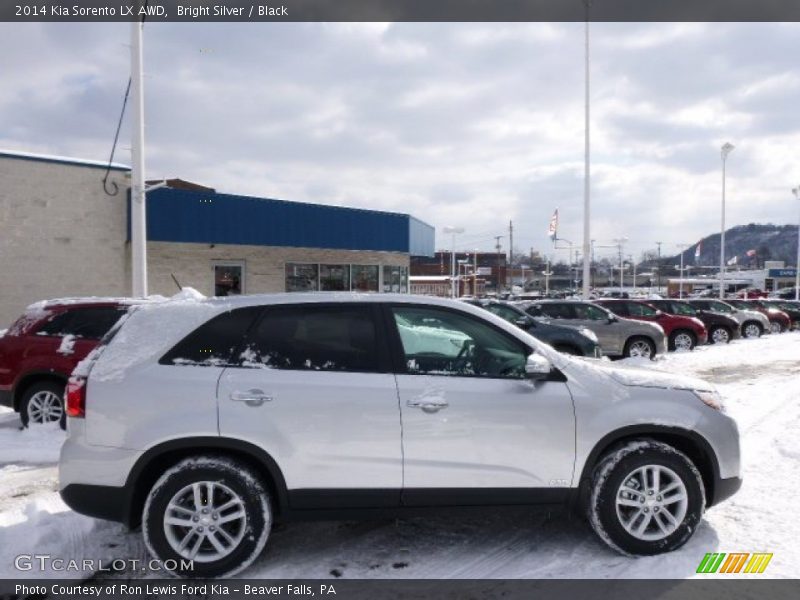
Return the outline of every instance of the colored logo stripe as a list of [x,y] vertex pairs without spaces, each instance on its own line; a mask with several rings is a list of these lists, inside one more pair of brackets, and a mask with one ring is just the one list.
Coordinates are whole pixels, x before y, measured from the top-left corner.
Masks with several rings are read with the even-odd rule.
[[728,574],[744,572],[758,574],[764,572],[772,558],[773,553],[732,553],[728,554],[724,553],[706,553],[696,570],[697,573],[713,574],[718,572]]

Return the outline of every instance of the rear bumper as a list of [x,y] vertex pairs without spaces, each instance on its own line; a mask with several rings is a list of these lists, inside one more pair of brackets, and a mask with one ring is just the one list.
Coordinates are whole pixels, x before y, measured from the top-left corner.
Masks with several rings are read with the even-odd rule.
[[87,516],[119,522],[129,525],[129,510],[130,496],[128,488],[85,484],[70,484],[60,490],[60,495],[63,501],[74,511]]
[[731,477],[733,478],[719,479],[715,481],[713,496],[709,502],[709,506],[715,505],[729,498],[737,492],[741,488],[743,481],[741,477]]

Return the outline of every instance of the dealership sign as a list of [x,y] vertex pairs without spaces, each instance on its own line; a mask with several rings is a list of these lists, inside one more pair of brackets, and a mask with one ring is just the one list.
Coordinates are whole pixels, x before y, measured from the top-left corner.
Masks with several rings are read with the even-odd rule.
[[771,278],[792,278],[796,277],[796,268],[781,268],[779,269],[769,269],[767,276]]

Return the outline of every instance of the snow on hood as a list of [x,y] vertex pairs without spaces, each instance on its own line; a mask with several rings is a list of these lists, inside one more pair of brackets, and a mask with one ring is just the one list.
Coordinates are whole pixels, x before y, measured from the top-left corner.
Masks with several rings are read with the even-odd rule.
[[613,379],[622,385],[634,387],[643,387],[671,389],[713,391],[715,386],[699,378],[671,373],[656,369],[629,365],[602,366],[603,371]]
[[589,371],[594,375],[599,374],[610,378],[617,383],[629,387],[640,387],[666,389],[709,391],[715,391],[715,387],[711,383],[698,378],[662,371],[651,366],[653,361],[643,359],[641,365],[633,364],[624,365],[619,362],[612,364],[607,361],[592,359],[576,359],[570,356],[569,367],[584,372]]

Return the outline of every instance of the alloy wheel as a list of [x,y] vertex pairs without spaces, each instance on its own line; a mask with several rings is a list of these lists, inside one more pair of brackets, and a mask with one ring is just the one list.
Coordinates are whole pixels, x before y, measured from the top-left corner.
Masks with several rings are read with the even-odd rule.
[[51,391],[43,390],[32,395],[29,400],[27,405],[28,423],[41,424],[60,421],[63,414],[63,408],[61,396]]
[[761,331],[758,325],[754,323],[750,323],[745,327],[744,332],[746,338],[756,338],[761,335]]
[[655,541],[663,539],[675,532],[684,520],[688,509],[688,492],[682,479],[670,468],[660,465],[646,465],[636,469],[625,477],[616,494],[616,513],[620,523],[629,534],[638,539],[648,541]]
[[236,549],[244,537],[247,529],[247,521],[244,503],[241,497],[229,487],[220,483],[211,481],[200,481],[186,486],[176,493],[168,503],[164,518],[164,531],[167,541],[175,552],[182,557],[199,562],[212,562],[226,557]]
[[694,342],[690,334],[686,333],[680,333],[675,336],[674,343],[676,350],[690,350],[694,347]]
[[770,329],[773,334],[780,333],[781,333],[782,329],[782,328],[779,322],[775,321],[770,323]]
[[629,348],[629,356],[632,357],[650,358],[652,355],[652,350],[649,343],[643,340],[639,340],[632,342]]
[[715,343],[728,343],[730,339],[730,336],[728,332],[725,328],[720,327],[713,330],[712,334],[712,338]]

